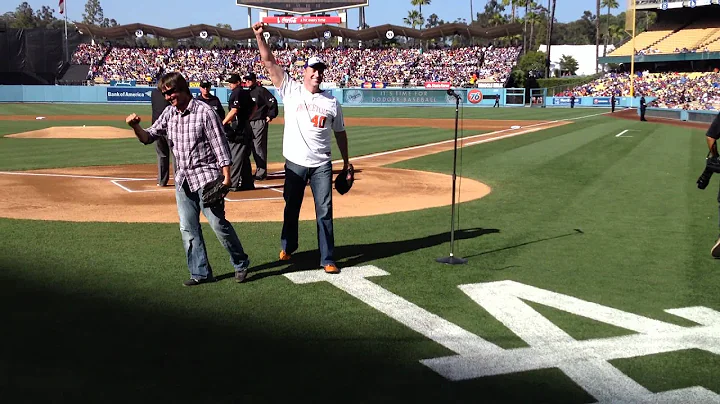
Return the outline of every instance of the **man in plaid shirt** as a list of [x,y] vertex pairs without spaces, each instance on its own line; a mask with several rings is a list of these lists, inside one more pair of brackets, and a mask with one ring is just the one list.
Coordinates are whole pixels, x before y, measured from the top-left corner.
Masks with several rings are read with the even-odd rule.
[[247,275],[250,262],[232,225],[225,217],[224,203],[211,206],[204,206],[201,199],[204,186],[223,174],[225,186],[230,186],[230,173],[231,159],[229,147],[218,116],[208,105],[193,98],[186,80],[180,73],[175,72],[164,75],[157,86],[170,104],[163,112],[154,124],[146,130],[139,125],[141,120],[136,114],[129,115],[125,121],[132,127],[138,139],[145,144],[152,143],[162,136],[166,136],[175,157],[177,166],[175,177],[176,200],[180,221],[180,229],[191,278],[183,283],[186,287],[216,281],[209,263],[200,224],[199,215],[201,210],[218,238],[229,253],[231,262],[235,269],[235,278],[237,282],[243,282]]

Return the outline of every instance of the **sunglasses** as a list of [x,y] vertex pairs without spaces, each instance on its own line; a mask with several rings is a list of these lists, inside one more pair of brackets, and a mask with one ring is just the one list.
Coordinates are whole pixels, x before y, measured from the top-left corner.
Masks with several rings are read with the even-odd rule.
[[168,89],[164,91],[162,91],[162,94],[165,96],[169,96],[177,92],[176,88],[173,87],[173,88]]

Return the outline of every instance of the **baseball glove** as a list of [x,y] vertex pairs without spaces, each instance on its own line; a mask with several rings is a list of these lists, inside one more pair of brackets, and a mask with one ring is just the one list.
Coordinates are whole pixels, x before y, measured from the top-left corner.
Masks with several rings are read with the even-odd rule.
[[351,188],[353,184],[354,180],[354,168],[350,163],[347,170],[343,170],[336,176],[335,181],[335,187],[338,192],[342,195],[346,194]]
[[710,156],[706,158],[706,169],[713,172],[714,173],[720,173],[720,157],[714,157]]
[[223,184],[224,176],[220,175],[217,179],[210,182],[205,185],[202,190],[201,198],[203,206],[210,207],[222,203],[229,190],[228,191],[228,187]]

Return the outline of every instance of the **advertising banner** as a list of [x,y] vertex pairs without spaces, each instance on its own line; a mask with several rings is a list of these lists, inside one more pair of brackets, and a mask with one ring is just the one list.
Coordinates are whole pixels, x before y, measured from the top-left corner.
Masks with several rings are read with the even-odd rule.
[[152,89],[150,88],[145,88],[129,87],[127,88],[107,87],[107,102],[150,102]]
[[136,85],[136,80],[123,81],[111,80],[110,82],[110,86],[127,87],[135,87]]
[[[117,88],[107,87],[107,102],[121,102],[125,103],[130,102],[151,102],[151,98],[152,88],[144,88],[132,87],[119,89]],[[200,95],[200,88],[190,88],[190,92],[194,98]],[[215,96],[215,90],[213,89],[209,92]]]
[[[446,105],[455,103],[455,98],[449,95],[443,90],[427,90],[377,89],[352,89],[343,91],[343,102],[347,104],[409,104],[432,105]],[[465,102],[465,90],[456,90],[461,98],[461,102]]]
[[262,22],[270,24],[338,24],[342,22],[341,17],[337,16],[276,16],[278,17],[272,16],[274,17],[263,17]]
[[451,83],[449,82],[425,82],[424,87],[427,89],[442,89],[446,90],[451,88]]
[[[570,97],[553,97],[552,102],[553,105],[570,105]],[[579,106],[582,102],[582,98],[580,97],[576,97],[575,100],[575,104]],[[608,104],[609,106],[609,101]]]
[[594,97],[592,100],[592,104],[595,106],[610,106],[611,97]]

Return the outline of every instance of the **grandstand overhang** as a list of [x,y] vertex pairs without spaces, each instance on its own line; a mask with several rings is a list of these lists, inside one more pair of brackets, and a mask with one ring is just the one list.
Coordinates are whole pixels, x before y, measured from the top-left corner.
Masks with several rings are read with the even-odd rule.
[[[691,52],[687,53],[665,54],[641,55],[635,56],[634,61],[636,63],[646,63],[669,62],[687,61],[706,60],[720,60],[720,52]],[[627,64],[631,63],[631,56],[608,56],[598,58],[598,62],[602,64],[610,63],[617,64]]]
[[[388,30],[392,30],[399,36],[418,39],[432,39],[457,35],[470,38],[477,38],[490,39],[521,34],[523,30],[522,24],[515,23],[494,27],[481,28],[461,23],[451,23],[424,30],[420,30],[389,24],[358,30],[343,28],[333,25],[325,25],[310,27],[300,30],[292,30],[271,26],[265,27],[265,31],[269,32],[273,36],[300,41],[306,41],[321,38],[325,31],[330,31],[333,35],[349,39],[367,41],[377,39],[385,39],[385,34]],[[203,30],[218,37],[236,40],[255,39],[252,28],[232,30],[217,27],[205,24],[193,25],[180,28],[170,29],[139,23],[129,24],[106,28],[75,22],[76,27],[85,34],[95,37],[110,39],[120,39],[134,37],[134,32],[139,29],[145,33],[158,37],[180,39],[195,37]]]

